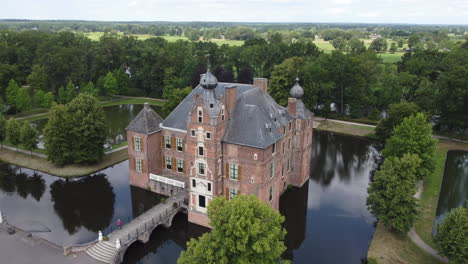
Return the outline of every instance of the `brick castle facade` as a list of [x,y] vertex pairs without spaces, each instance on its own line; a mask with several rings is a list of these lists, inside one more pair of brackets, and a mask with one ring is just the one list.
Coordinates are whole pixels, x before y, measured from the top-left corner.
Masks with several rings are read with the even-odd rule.
[[127,128],[130,181],[131,185],[167,195],[182,191],[187,193],[189,222],[209,227],[209,221],[207,215],[207,205],[215,196],[224,196],[229,199],[242,194],[253,194],[276,210],[279,210],[279,198],[289,184],[300,187],[309,179],[312,147],[313,114],[305,107],[302,101],[303,92],[298,79],[291,89],[287,107],[283,108],[276,103],[268,93],[268,79],[255,78],[253,84],[218,83],[214,75],[209,71],[201,76],[200,84],[180,103],[168,117],[164,120],[146,104],[142,110]]

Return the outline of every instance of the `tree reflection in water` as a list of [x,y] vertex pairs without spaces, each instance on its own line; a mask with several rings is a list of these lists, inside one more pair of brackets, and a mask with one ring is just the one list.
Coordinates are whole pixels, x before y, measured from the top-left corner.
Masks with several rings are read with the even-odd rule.
[[28,174],[21,171],[21,168],[16,167],[6,163],[0,163],[0,189],[5,192],[10,194],[15,192],[21,197],[25,199],[30,195],[37,201],[39,201],[44,193],[45,189],[45,183],[44,179],[39,175],[35,171],[31,177]]
[[[314,142],[318,143],[313,145],[313,152],[310,178],[319,183],[321,186],[326,187],[330,184],[336,174],[342,182],[348,183],[353,175],[349,171],[360,171],[362,166],[366,166],[369,159],[369,147],[372,143],[369,141],[364,141],[363,139],[350,136],[345,136],[338,134],[318,131],[314,130]],[[354,170],[351,170],[352,166]]]
[[93,232],[97,232],[109,226],[113,218],[114,210],[115,195],[112,187],[105,174],[96,174],[94,175],[81,178],[77,180],[73,179],[57,180],[50,185],[50,191],[53,204],[55,210],[62,220],[64,228],[71,234],[75,233],[78,229],[82,226]]

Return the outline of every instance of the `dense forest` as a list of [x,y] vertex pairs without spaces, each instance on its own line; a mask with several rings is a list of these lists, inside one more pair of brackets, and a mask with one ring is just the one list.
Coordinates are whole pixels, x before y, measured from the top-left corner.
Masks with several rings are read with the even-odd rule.
[[[251,83],[254,76],[270,78],[270,94],[282,105],[286,104],[289,89],[298,75],[305,90],[304,101],[309,108],[318,114],[327,115],[333,112],[354,117],[365,117],[379,119],[379,112],[387,109],[389,105],[403,101],[415,102],[422,110],[432,116],[437,129],[467,133],[468,123],[468,45],[463,35],[464,26],[413,26],[355,25],[349,28],[339,27],[335,25],[315,25],[259,24],[255,26],[219,23],[166,24],[124,23],[60,22],[2,21],[0,33],[0,90],[4,111],[21,111],[33,104],[48,107],[53,100],[62,103],[70,101],[77,93],[86,92],[98,95],[123,95],[174,98],[183,96],[186,87],[196,87],[209,62],[212,70],[220,82]],[[235,34],[244,41],[242,46],[218,45],[208,41],[196,41],[180,40],[170,42],[158,36],[142,40],[127,34],[118,34],[115,30],[132,33],[150,33],[154,36],[168,34],[189,34],[190,30],[204,31],[218,31],[215,36]],[[382,38],[377,37],[368,49],[360,39],[371,34],[382,34],[395,37],[400,46],[407,45],[406,52],[399,63],[384,63],[378,54]],[[336,50],[327,53],[320,51],[311,40],[318,34],[324,39],[336,40]],[[88,31],[105,31],[98,41],[92,41],[83,34]],[[162,28],[164,32],[137,31]],[[20,99],[28,96],[32,99],[25,102]],[[449,39],[448,34],[459,39],[455,41]]]

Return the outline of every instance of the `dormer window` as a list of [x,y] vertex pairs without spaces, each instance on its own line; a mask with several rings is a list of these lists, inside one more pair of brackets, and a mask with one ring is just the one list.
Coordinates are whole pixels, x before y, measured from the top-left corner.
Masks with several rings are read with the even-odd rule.
[[210,103],[209,106],[210,108],[214,108],[214,104],[212,103]]
[[198,110],[198,121],[199,123],[203,123],[203,111],[201,107],[199,107]]
[[224,121],[225,119],[225,109],[224,104],[221,109],[221,120]]

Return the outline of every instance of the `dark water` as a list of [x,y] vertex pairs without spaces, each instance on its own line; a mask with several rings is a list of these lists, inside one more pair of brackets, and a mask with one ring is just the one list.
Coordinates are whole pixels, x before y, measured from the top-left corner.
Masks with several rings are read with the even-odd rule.
[[[338,263],[360,264],[362,259],[366,259],[369,244],[373,234],[375,218],[366,210],[367,189],[371,173],[374,169],[380,156],[368,141],[359,138],[339,135],[331,133],[314,131],[313,165],[311,171],[311,179],[301,188],[291,188],[283,194],[280,200],[280,212],[286,217],[285,226],[288,232],[286,239],[287,250],[283,257],[297,263],[333,264]],[[135,245],[127,251],[124,263],[154,264],[159,263],[176,263],[177,257],[185,247],[185,243],[179,243],[180,239],[197,236],[198,232],[189,232],[197,227],[189,224],[186,219],[181,216],[179,225],[161,233],[154,233],[149,245]],[[178,233],[180,229],[189,231]]]
[[468,151],[448,151],[446,161],[444,175],[439,197],[438,205],[436,213],[436,218],[433,227],[433,233],[435,236],[437,225],[442,223],[449,211],[454,208],[462,207],[468,198]]
[[[105,120],[108,127],[107,145],[116,145],[121,143],[127,140],[126,133],[125,129],[128,125],[141,110],[144,106],[140,104],[125,104],[121,105],[108,106],[103,108],[105,115]],[[47,123],[47,119],[42,119],[33,122],[38,130],[41,132]],[[44,145],[41,139],[37,147],[44,148]],[[151,106],[155,111],[159,111],[158,107]]]
[[[375,218],[369,214],[365,205],[370,175],[376,166],[379,155],[369,142],[363,139],[316,131],[314,137],[313,161],[310,180],[301,188],[292,188],[283,194],[280,201],[280,211],[286,218],[285,227],[288,232],[286,239],[287,250],[283,256],[295,263],[361,263],[361,259],[365,259],[374,228]],[[128,162],[125,161],[90,177],[67,181],[54,177],[24,169],[22,175],[17,168],[4,164],[0,168],[0,206],[12,224],[25,228],[50,229],[50,232],[36,234],[61,245],[89,241],[96,238],[96,231],[103,229],[107,234],[118,219],[127,219],[135,216],[159,202],[159,198],[143,190],[128,186]],[[181,251],[185,249],[188,239],[197,237],[208,230],[204,228],[188,223],[186,215],[180,213],[175,219],[171,229],[159,228],[152,233],[150,241],[146,244],[136,243],[131,246],[126,253],[124,263],[154,264],[159,263],[175,263]]]
[[159,202],[160,197],[150,192],[129,186],[128,175],[128,162],[124,161],[91,176],[74,179],[64,179],[27,169],[21,168],[4,163],[0,163],[0,208],[9,223],[59,245],[63,246],[91,241],[97,238],[97,232],[101,229],[105,235],[115,228],[117,219],[121,219],[125,223]]

